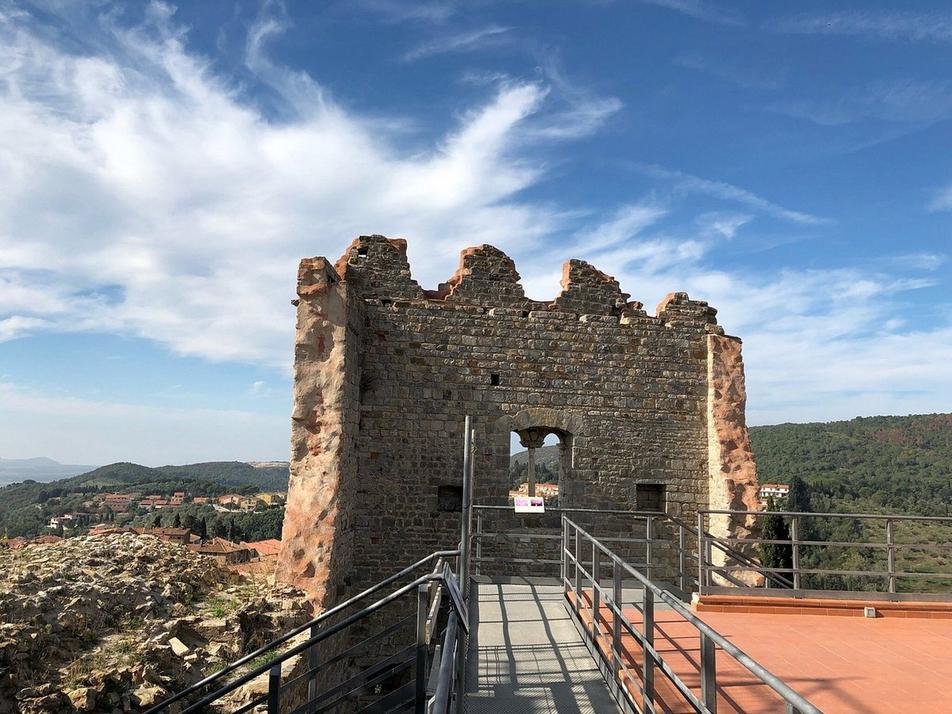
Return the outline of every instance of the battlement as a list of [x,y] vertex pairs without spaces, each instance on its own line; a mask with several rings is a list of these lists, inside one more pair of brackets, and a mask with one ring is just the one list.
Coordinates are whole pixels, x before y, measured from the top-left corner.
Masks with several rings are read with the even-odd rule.
[[[307,590],[318,606],[390,574],[394,562],[412,562],[458,538],[459,508],[451,504],[459,491],[464,416],[471,416],[478,450],[474,496],[479,503],[506,504],[511,487],[510,450],[513,436],[556,434],[560,440],[558,504],[568,507],[632,510],[659,507],[692,521],[699,506],[731,506],[756,502],[756,479],[743,418],[745,396],[740,340],[724,336],[712,307],[681,292],[671,292],[650,316],[611,275],[582,260],[565,261],[559,294],[545,301],[527,297],[514,259],[491,244],[463,249],[456,271],[435,289],[424,288],[412,277],[406,242],[371,234],[355,239],[336,263],[320,257],[301,260],[297,286],[291,478],[278,576]],[[717,523],[722,532],[746,532],[746,524]]]
[[[670,292],[659,305],[654,316],[648,316],[641,302],[631,301],[614,277],[581,260],[571,259],[564,262],[560,294],[550,301],[532,300],[526,296],[513,260],[506,253],[487,243],[462,250],[457,271],[435,290],[425,290],[412,278],[405,239],[388,239],[380,234],[356,237],[336,263],[334,271],[365,300],[388,302],[401,301],[438,303],[447,307],[470,306],[483,307],[499,315],[503,309],[525,314],[548,312],[590,320],[592,316],[613,317],[625,324],[647,319],[668,325],[677,324],[697,326],[710,333],[723,334],[716,321],[716,310],[703,301],[691,300],[685,292]],[[299,295],[303,285],[325,284],[329,278],[311,276],[310,271],[330,269],[326,259],[310,258],[302,260],[298,277]]]

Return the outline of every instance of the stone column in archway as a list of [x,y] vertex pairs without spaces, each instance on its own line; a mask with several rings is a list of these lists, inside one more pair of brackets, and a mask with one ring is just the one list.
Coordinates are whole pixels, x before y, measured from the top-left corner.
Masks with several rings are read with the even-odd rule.
[[535,461],[535,449],[543,446],[547,431],[542,429],[535,428],[531,428],[517,432],[520,438],[520,444],[528,450],[528,465],[527,469],[528,491],[528,496],[536,496]]

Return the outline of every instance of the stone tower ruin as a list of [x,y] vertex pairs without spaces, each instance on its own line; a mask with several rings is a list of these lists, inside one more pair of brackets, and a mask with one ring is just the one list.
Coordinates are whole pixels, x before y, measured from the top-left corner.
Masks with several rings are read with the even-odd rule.
[[[651,316],[621,290],[617,280],[578,259],[564,263],[561,293],[549,302],[526,298],[512,259],[489,244],[463,250],[457,272],[436,290],[424,290],[411,276],[405,242],[375,235],[356,238],[336,264],[323,257],[302,259],[298,273],[291,478],[277,577],[305,589],[319,608],[438,549],[456,547],[461,516],[455,495],[461,484],[464,415],[472,415],[476,432],[475,503],[506,505],[509,487],[510,444],[515,432],[525,446],[556,433],[561,445],[560,506],[638,510],[648,501],[691,523],[699,507],[757,509],[755,468],[745,424],[745,389],[740,339],[724,335],[712,307],[681,292],[670,293]],[[723,534],[746,526],[725,521],[711,526]]]

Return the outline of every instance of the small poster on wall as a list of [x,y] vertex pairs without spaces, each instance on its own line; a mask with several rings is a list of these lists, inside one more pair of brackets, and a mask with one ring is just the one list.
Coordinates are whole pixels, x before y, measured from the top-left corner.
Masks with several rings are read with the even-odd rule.
[[544,498],[535,496],[518,496],[514,498],[514,509],[515,513],[544,513]]

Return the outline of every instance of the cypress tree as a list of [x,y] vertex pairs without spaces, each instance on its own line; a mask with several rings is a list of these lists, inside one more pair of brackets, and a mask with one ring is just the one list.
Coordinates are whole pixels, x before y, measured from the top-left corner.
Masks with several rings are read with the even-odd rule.
[[[792,549],[789,544],[771,543],[761,543],[760,548],[760,559],[763,566],[769,568],[791,569],[792,565]],[[781,516],[770,513],[776,509],[772,498],[768,498],[767,509],[768,513],[764,516],[762,528],[762,536],[764,540],[774,540],[781,541],[790,539],[790,532],[788,527]],[[790,574],[782,572],[778,575],[785,576]]]
[[787,510],[808,513],[813,511],[809,486],[800,476],[794,476],[790,483],[790,489],[787,498]]

